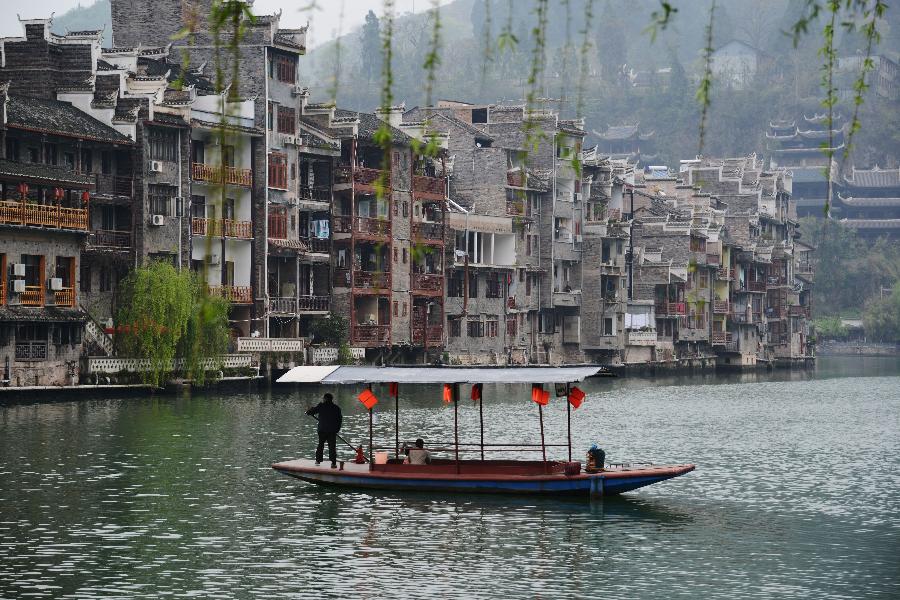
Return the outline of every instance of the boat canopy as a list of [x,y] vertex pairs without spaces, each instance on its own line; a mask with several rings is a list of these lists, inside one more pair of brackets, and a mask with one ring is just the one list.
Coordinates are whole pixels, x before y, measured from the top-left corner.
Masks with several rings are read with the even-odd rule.
[[517,383],[534,384],[567,383],[578,382],[590,376],[610,374],[606,369],[594,366],[576,367],[523,367],[501,368],[417,367],[319,366],[299,366],[292,369],[277,379],[278,383],[363,384],[378,383],[428,384],[481,383]]

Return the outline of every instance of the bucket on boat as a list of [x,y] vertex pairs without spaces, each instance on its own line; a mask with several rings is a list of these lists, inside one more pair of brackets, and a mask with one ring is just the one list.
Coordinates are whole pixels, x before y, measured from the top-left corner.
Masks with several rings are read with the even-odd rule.
[[374,454],[374,464],[387,464],[388,460],[388,452],[384,451],[375,451]]
[[577,461],[571,462],[566,462],[564,466],[564,471],[565,475],[570,476],[579,475],[581,471],[581,463]]

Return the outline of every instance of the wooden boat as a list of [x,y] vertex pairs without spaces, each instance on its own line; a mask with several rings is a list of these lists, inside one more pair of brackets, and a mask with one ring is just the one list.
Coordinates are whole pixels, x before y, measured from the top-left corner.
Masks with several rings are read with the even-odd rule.
[[[376,404],[368,407],[370,420],[368,452],[365,464],[342,462],[338,468],[304,459],[279,462],[271,466],[279,472],[315,484],[361,488],[433,492],[489,493],[601,496],[620,494],[694,471],[695,465],[610,464],[589,470],[572,460],[571,427],[573,384],[592,376],[609,374],[598,367],[450,368],[353,367],[296,367],[277,380],[282,383],[307,383],[345,385],[362,384],[370,391],[374,383],[388,383],[396,416],[395,423],[399,424],[399,382],[422,384],[444,384],[444,401],[452,402],[454,409],[454,441],[447,447],[429,447],[429,451],[452,454],[452,459],[436,459],[426,465],[403,464],[398,424],[392,449],[375,446],[372,431],[372,414]],[[459,442],[458,409],[461,384],[532,383],[532,397],[538,405],[541,437],[541,444],[511,444],[485,443],[479,384],[477,398],[481,428],[480,442]],[[557,395],[563,397],[567,413],[567,444],[547,444],[544,439],[543,408],[549,401],[549,393],[543,390],[544,384],[554,384]],[[539,452],[542,460],[490,459],[484,456],[489,452]],[[567,447],[568,461],[547,460],[547,447]],[[392,450],[395,456],[379,463],[371,459],[379,454],[385,459],[384,450]],[[460,453],[479,453],[480,459],[461,458]]]

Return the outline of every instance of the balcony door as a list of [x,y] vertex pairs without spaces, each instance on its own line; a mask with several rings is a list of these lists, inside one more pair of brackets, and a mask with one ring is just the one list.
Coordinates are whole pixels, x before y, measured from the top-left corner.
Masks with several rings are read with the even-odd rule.
[[225,269],[224,278],[225,276],[224,285],[232,288],[234,285],[234,261],[225,261]]
[[231,198],[226,198],[224,203],[223,218],[227,220],[234,220],[235,216],[235,199]]
[[198,140],[193,140],[191,144],[191,159],[192,163],[197,163],[201,164],[205,163],[205,142]]

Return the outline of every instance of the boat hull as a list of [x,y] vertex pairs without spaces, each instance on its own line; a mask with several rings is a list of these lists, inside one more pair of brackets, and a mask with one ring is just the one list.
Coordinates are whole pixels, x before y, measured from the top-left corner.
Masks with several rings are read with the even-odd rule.
[[404,473],[399,470],[388,472],[370,471],[367,465],[345,465],[345,469],[341,470],[314,465],[311,461],[299,460],[279,463],[272,465],[274,469],[284,474],[315,484],[344,487],[407,491],[543,495],[578,495],[597,497],[620,494],[682,475],[693,470],[695,465],[677,465],[616,468],[595,473],[581,473],[574,475],[559,473],[535,475],[512,475],[500,473],[490,473],[488,468],[477,474],[429,473],[425,469],[412,473]]

